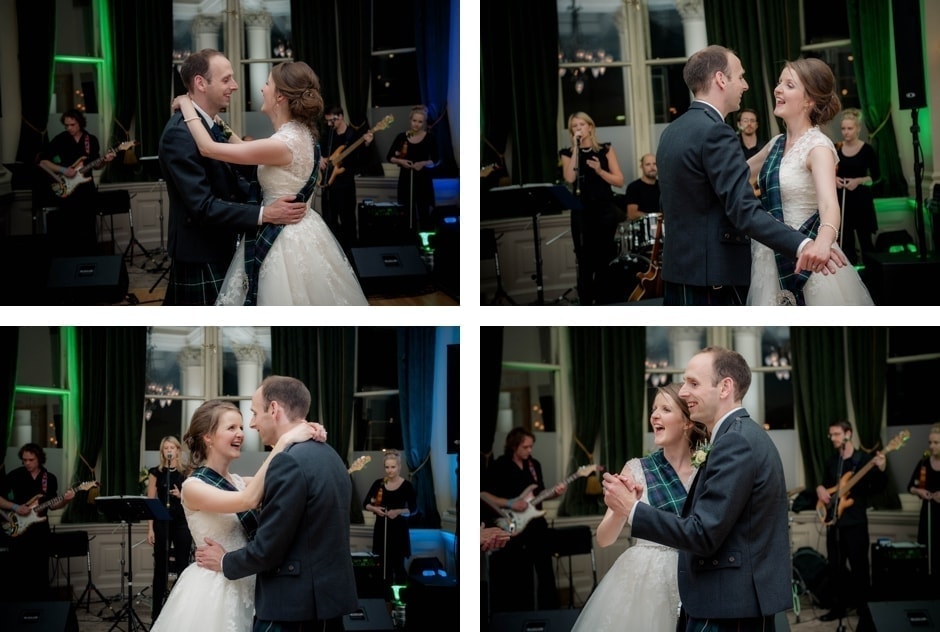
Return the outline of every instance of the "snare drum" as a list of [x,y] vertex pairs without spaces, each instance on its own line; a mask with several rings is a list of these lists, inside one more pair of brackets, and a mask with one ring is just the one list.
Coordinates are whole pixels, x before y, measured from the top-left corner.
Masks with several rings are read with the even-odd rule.
[[630,248],[634,252],[638,252],[652,248],[656,240],[657,223],[662,217],[662,213],[648,213],[645,217],[631,221],[628,227]]

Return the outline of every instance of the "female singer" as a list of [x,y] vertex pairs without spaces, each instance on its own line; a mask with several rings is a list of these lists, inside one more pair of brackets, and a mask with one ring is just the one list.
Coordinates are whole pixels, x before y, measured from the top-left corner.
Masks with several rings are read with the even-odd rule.
[[[181,443],[175,436],[167,436],[162,439],[160,445],[160,465],[149,469],[147,496],[151,498],[159,498],[171,515],[171,521],[148,521],[148,541],[154,548],[154,568],[152,602],[152,620],[156,621],[166,599],[169,569],[178,575],[189,565],[192,539],[182,507],[180,491],[182,484],[188,473],[181,465]],[[169,564],[169,544],[172,539],[174,550],[174,559],[172,565]]]
[[940,424],[934,424],[930,430],[928,440],[928,449],[913,471],[908,487],[908,491],[922,500],[918,530],[918,542],[927,545],[930,554],[933,586],[940,587]]
[[387,153],[387,161],[400,166],[397,195],[398,203],[409,208],[410,217],[416,221],[418,230],[426,231],[432,229],[431,214],[434,203],[433,185],[431,171],[439,161],[436,142],[427,128],[428,109],[423,106],[415,106],[411,110],[409,131],[398,134]]
[[584,112],[576,112],[568,118],[568,129],[572,142],[572,146],[559,150],[565,182],[575,185],[574,190],[582,205],[582,210],[571,210],[571,228],[578,268],[577,287],[580,305],[596,304],[601,293],[604,275],[617,253],[614,237],[617,223],[612,187],[623,186],[624,180],[615,151],[610,143],[598,144],[594,120]]
[[411,556],[410,538],[407,519],[416,508],[416,493],[412,484],[401,476],[400,454],[394,450],[390,450],[385,453],[384,459],[385,477],[374,482],[366,496],[363,505],[365,509],[374,513],[376,517],[373,534],[373,553],[380,555],[383,561],[383,575],[387,585],[403,582],[407,576],[404,566],[404,559]]
[[843,113],[841,124],[842,142],[837,147],[838,158],[836,184],[840,198],[844,205],[843,212],[842,233],[843,237],[842,248],[849,260],[854,265],[859,263],[855,248],[857,237],[862,256],[873,250],[872,236],[878,229],[871,185],[880,178],[880,173],[877,156],[871,145],[864,142],[859,138],[861,114],[858,109],[846,109]]

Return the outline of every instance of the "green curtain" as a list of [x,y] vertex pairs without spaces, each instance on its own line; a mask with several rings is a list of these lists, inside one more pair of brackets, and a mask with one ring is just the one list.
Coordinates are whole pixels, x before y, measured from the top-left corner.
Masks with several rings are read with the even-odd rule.
[[[139,495],[140,444],[144,418],[143,411],[146,374],[146,327],[80,327],[75,331],[78,362],[79,421],[80,431],[78,461],[73,479],[80,482],[95,479],[99,481],[101,495]],[[63,522],[93,522],[103,520],[92,504],[72,501],[63,515]],[[92,469],[100,458],[102,463],[100,476]]]
[[[799,0],[709,0],[704,7],[708,42],[732,49],[742,61],[749,89],[744,95],[741,106],[756,109],[758,116],[760,137],[769,141],[772,129],[770,124],[773,113],[773,100],[772,93],[784,61],[796,59],[800,54],[800,43]],[[736,118],[736,112],[728,116],[733,125]],[[686,51],[690,54],[696,51]]]
[[488,34],[486,44],[481,47],[482,64],[481,73],[481,126],[482,132],[481,151],[485,151],[488,142],[500,153],[506,153],[507,139],[511,134],[514,160],[510,176],[513,184],[554,181],[557,177],[558,151],[555,132],[558,114],[558,30],[557,7],[555,1],[482,0],[480,14],[480,30]]
[[485,472],[492,461],[502,453],[493,455],[493,443],[497,422],[501,381],[503,342],[504,329],[500,326],[480,327],[480,401],[481,411],[480,415],[481,437],[481,477]]
[[30,165],[35,164],[44,144],[48,142],[47,125],[50,108],[55,47],[56,9],[56,0],[16,0],[17,21],[20,26],[18,48],[21,117],[18,148],[15,160]]
[[419,517],[414,519],[422,528],[437,529],[441,527],[441,519],[437,508],[431,464],[431,434],[434,423],[433,415],[434,401],[436,329],[432,327],[402,327],[397,330],[398,379],[402,436],[406,461],[409,469],[411,482],[416,492]]
[[304,61],[317,73],[321,84],[321,92],[326,108],[340,104],[341,79],[339,75],[339,59],[337,49],[336,2],[332,1],[311,3],[307,0],[290,0],[293,59],[300,61]]
[[[272,374],[288,376],[301,380],[311,392],[311,415],[318,415],[319,407],[319,395],[318,391],[319,377],[318,342],[317,328],[303,327],[279,327],[271,326],[271,335],[272,355],[271,360]],[[345,461],[345,453],[341,454]],[[321,421],[325,427],[325,421]]]
[[[883,327],[850,327],[845,330],[849,371],[849,381],[859,444],[866,453],[885,447],[882,441],[883,423],[886,389],[887,329]],[[888,482],[884,491],[869,498],[872,506],[879,509],[901,509],[900,499],[896,491],[897,486],[891,465],[891,460],[887,459]]]
[[[645,328],[597,327],[573,327],[568,329],[571,360],[571,387],[575,409],[574,422],[574,442],[569,468],[571,472],[586,464],[604,465],[607,470],[618,472],[629,458],[642,455],[642,438],[645,427],[645,416],[643,412],[645,360]],[[601,496],[585,494],[589,480],[580,478],[572,482],[561,503],[558,515],[588,515],[603,514],[606,509]],[[589,455],[600,435],[604,462],[595,455]]]
[[[0,427],[0,454],[5,458],[6,450],[13,435],[15,392],[18,357],[19,327],[0,327],[0,347],[6,350],[2,357],[8,358],[0,363],[0,382],[4,386],[0,391],[0,412],[3,416],[4,422]],[[4,471],[3,458],[0,458],[0,477]]]
[[794,398],[797,432],[799,437],[804,467],[804,479],[809,487],[813,487],[822,480],[826,462],[832,454],[832,445],[827,436],[830,423],[848,418],[845,390],[844,336],[842,327],[791,327],[790,332],[793,363]]
[[908,189],[901,165],[892,117],[900,114],[892,109],[892,95],[895,90],[892,33],[888,26],[891,21],[891,4],[884,0],[847,0],[849,30],[854,56],[854,68],[863,118],[869,133],[869,141],[878,156],[881,179],[874,190],[876,197],[908,196]]

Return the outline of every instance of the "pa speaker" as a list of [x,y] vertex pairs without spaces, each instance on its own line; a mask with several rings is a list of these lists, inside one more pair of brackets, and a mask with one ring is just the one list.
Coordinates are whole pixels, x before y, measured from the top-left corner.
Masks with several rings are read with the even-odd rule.
[[70,601],[41,601],[38,602],[0,603],[0,629],[14,631],[45,632],[78,632],[77,618]]
[[442,626],[441,613],[459,613],[459,602],[458,581],[456,577],[446,576],[436,573],[430,576],[411,574],[405,592],[404,600],[407,605],[406,632],[434,632],[438,630],[457,628],[452,624]]
[[869,607],[876,632],[917,632],[929,630],[940,630],[940,601],[936,600],[925,601],[870,602]]
[[128,274],[121,255],[54,258],[49,266],[48,287],[51,304],[62,305],[94,305],[118,303],[126,296],[128,288]]
[[349,614],[343,616],[343,631],[369,632],[382,632],[395,630],[394,624],[388,611],[384,599],[360,599],[357,610]]
[[922,258],[916,253],[903,252],[899,253],[866,253],[865,258],[866,267],[863,277],[876,305],[886,305],[905,306],[910,305],[931,306],[940,304],[940,292],[936,280],[940,274],[940,258],[935,254]]
[[364,246],[373,246],[391,244],[414,244],[418,240],[415,233],[409,226],[409,217],[407,208],[403,205],[395,203],[375,203],[367,201],[359,204],[358,217],[359,243]]
[[574,625],[581,610],[576,609],[562,609],[556,610],[497,613],[493,615],[490,632],[569,632]]
[[872,598],[881,601],[905,600],[927,598],[931,592],[927,564],[927,547],[914,543],[896,544],[888,546],[882,546],[877,543],[871,543],[871,569],[872,581],[871,592]]
[[383,293],[397,293],[427,283],[427,268],[415,245],[391,245],[356,248],[352,249],[353,262],[359,279],[364,291],[368,294]]
[[900,109],[918,109],[926,107],[924,56],[920,14],[921,0],[892,0],[895,48],[898,82],[899,104]]

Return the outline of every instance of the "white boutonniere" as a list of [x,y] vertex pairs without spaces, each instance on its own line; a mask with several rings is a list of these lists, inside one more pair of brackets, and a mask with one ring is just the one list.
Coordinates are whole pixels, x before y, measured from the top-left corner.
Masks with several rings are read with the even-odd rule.
[[697,469],[704,465],[712,446],[711,442],[706,443],[700,443],[692,454],[691,461],[692,466]]
[[217,116],[214,120],[220,126],[222,133],[226,140],[227,143],[234,131],[231,128],[221,117]]

